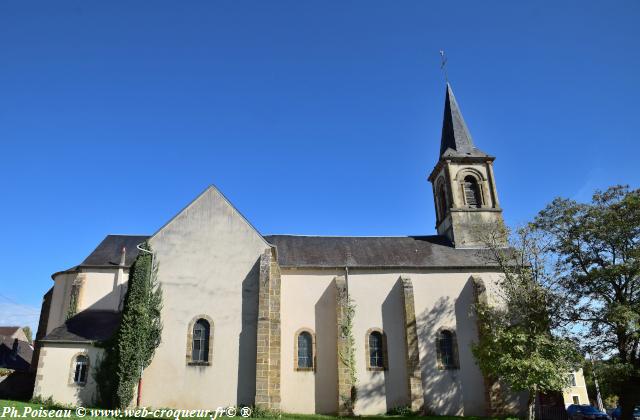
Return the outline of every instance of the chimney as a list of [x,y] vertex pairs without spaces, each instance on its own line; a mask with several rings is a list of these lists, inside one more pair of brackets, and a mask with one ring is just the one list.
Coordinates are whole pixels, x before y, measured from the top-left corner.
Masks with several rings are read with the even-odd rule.
[[120,263],[120,264],[118,265],[123,266],[125,265],[126,255],[126,247],[123,247],[122,249]]

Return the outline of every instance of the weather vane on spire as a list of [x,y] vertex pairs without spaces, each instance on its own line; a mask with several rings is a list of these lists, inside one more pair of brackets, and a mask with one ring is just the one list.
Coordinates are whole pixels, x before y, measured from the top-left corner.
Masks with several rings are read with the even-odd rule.
[[441,57],[441,63],[440,67],[443,73],[445,80],[446,83],[448,83],[447,68],[446,69],[447,59],[444,50],[440,50],[439,53]]

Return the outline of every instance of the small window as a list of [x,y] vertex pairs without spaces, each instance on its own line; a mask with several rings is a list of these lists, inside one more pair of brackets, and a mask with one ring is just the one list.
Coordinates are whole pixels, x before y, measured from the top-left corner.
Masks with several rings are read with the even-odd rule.
[[576,387],[576,377],[574,373],[571,373],[569,376],[569,385],[572,387]]
[[209,362],[209,339],[210,325],[205,319],[200,319],[194,324],[192,338],[192,356],[191,358],[192,362]]
[[83,355],[76,356],[74,370],[73,382],[78,385],[85,385],[87,381],[88,371],[88,357]]
[[297,335],[296,344],[296,370],[314,370],[314,347],[313,338],[312,334],[308,331],[302,331]]
[[365,346],[366,352],[367,370],[372,371],[380,371],[388,369],[387,340],[386,334],[380,328],[370,328],[365,335]]
[[574,395],[572,398],[573,400],[573,404],[579,405],[580,403],[579,397],[578,395]]
[[369,367],[372,368],[384,369],[385,365],[385,360],[383,348],[384,347],[383,340],[383,336],[381,332],[377,331],[374,331],[369,334]]
[[439,368],[444,369],[458,369],[457,352],[457,347],[455,335],[451,330],[442,330],[438,333],[437,340],[438,360]]
[[438,188],[437,194],[438,214],[440,220],[443,220],[445,218],[447,209],[448,207],[445,189],[444,185],[441,183]]
[[464,178],[464,193],[467,206],[473,208],[480,208],[482,203],[478,182],[474,176],[469,175]]

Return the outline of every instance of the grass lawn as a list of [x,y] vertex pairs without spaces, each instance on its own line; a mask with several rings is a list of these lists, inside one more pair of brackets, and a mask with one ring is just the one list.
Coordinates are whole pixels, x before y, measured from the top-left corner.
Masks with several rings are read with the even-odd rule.
[[[124,415],[116,417],[92,417],[87,408],[84,416],[77,416],[76,409],[62,406],[41,404],[8,400],[0,400],[0,418],[18,418],[24,415],[28,418],[38,418],[34,411],[39,409],[48,410],[70,410],[70,417],[64,417],[72,419],[88,419],[92,418],[111,419],[125,419],[142,418],[140,417],[125,417]],[[416,415],[406,416],[402,416],[381,415],[379,416],[363,416],[358,418],[365,419],[409,419],[411,418],[425,420],[458,420],[462,419],[469,420],[506,420],[497,418],[479,417],[429,416],[420,416]],[[260,417],[264,419],[275,418],[282,420],[336,420],[338,417],[324,415],[283,414],[279,416],[267,417]],[[13,415],[9,411],[8,407],[14,407],[17,411],[18,416]],[[219,420],[229,420],[230,418],[224,415],[218,417]],[[239,414],[235,420],[244,419]],[[147,418],[157,418],[152,415],[148,415]],[[198,418],[210,419],[210,416]],[[164,416],[159,418],[176,418]],[[197,418],[195,417],[179,417],[182,418]],[[47,416],[51,417],[52,413]],[[29,409],[33,410],[30,413]]]

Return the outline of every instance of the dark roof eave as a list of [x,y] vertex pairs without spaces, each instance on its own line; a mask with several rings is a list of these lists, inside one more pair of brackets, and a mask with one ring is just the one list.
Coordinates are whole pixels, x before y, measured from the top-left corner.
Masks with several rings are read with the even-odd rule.
[[483,163],[488,161],[493,162],[496,158],[493,156],[488,155],[486,156],[441,156],[439,160],[436,164],[431,172],[427,178],[431,183],[435,178],[435,176],[444,163],[447,161],[458,163]]
[[286,265],[280,264],[280,267],[284,269],[346,269],[344,268],[353,269],[396,269],[401,270],[405,269],[418,270],[416,269],[425,270],[425,269],[432,270],[445,270],[449,271],[456,270],[483,269],[483,270],[499,268],[499,265],[469,265],[447,266],[434,266],[392,265],[387,266],[373,265],[369,266],[361,265]]
[[75,273],[79,272],[83,269],[106,269],[111,268],[120,269],[120,268],[124,269],[128,269],[131,267],[127,265],[79,265],[69,269],[56,272],[51,275],[51,279],[55,280],[54,277],[60,274]]
[[94,345],[100,342],[99,340],[53,340],[42,339],[37,341],[39,342],[37,343],[44,344],[52,344],[50,343],[57,344],[87,344]]
[[106,340],[113,336],[117,329],[121,319],[121,313],[116,311],[100,310],[85,310],[79,312],[75,315],[67,320],[61,325],[55,328],[38,341],[44,343],[79,343],[92,344]]
[[[98,268],[102,269],[107,268],[128,268],[133,264],[138,253],[137,246],[149,238],[147,235],[119,235],[109,234],[98,245],[80,264],[66,270],[56,272],[51,275],[52,279],[59,274],[79,272],[82,268]],[[129,250],[125,255],[125,259],[124,264],[121,264],[123,255],[121,250],[124,248]]]

